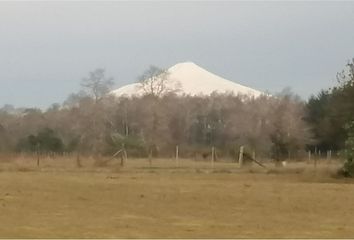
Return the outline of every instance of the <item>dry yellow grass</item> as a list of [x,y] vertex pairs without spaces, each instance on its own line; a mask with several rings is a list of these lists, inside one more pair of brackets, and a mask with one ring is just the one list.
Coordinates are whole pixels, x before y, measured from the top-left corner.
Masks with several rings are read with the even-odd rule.
[[48,159],[42,162],[41,168],[36,168],[34,160],[25,162],[22,158],[10,162],[0,163],[0,237],[5,238],[243,238],[247,237],[260,238],[296,237],[301,238],[354,238],[354,183],[350,180],[336,179],[329,176],[332,169],[324,165],[315,171],[311,166],[304,164],[290,166],[285,170],[267,172],[256,168],[240,171],[233,165],[226,168],[224,164],[216,165],[213,171],[208,164],[202,166],[191,161],[186,161],[177,169],[173,160],[155,161],[153,167],[149,169],[147,160],[132,161],[124,168],[119,168],[116,162],[105,168],[93,168],[89,161],[83,162],[84,168],[76,168],[74,161],[55,163]]

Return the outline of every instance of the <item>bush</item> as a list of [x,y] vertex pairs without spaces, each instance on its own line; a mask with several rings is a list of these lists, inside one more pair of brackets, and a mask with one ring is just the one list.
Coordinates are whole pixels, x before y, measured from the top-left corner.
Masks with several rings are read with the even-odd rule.
[[22,152],[22,151],[27,152],[34,152],[38,151],[43,152],[63,152],[64,148],[64,144],[60,138],[56,136],[55,132],[51,129],[47,128],[44,128],[38,132],[37,136],[31,135],[23,139],[20,139],[17,144],[17,151]]
[[350,178],[354,177],[354,163],[353,161],[347,160],[344,164],[344,166],[339,170],[339,174],[345,177],[352,177]]
[[354,177],[354,161],[353,163],[354,155],[354,121],[352,121],[346,125],[345,128],[347,132],[348,137],[345,143],[346,149],[346,161],[343,166],[339,171],[339,174],[345,177]]

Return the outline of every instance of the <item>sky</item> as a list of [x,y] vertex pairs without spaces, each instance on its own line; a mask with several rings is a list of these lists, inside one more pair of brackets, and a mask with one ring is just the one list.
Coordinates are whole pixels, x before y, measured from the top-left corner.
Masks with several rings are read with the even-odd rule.
[[105,68],[107,76],[114,78],[116,88],[135,81],[151,64],[165,69],[179,62],[191,61],[213,73],[225,78],[258,90],[276,93],[288,86],[305,100],[312,94],[316,94],[321,90],[336,85],[336,73],[342,70],[348,61],[354,57],[354,1],[309,1],[305,2],[293,1],[258,1],[254,2],[236,1],[185,1],[181,2],[167,1],[136,1],[132,2],[116,1],[25,1],[21,2],[1,1],[0,6],[0,105],[11,104],[17,107],[36,107],[45,108],[54,103],[62,103],[69,94],[80,90],[80,81],[96,68]]

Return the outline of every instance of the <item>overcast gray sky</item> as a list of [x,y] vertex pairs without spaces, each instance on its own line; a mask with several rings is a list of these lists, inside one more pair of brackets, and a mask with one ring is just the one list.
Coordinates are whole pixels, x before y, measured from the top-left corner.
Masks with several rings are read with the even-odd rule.
[[116,87],[133,82],[151,64],[167,68],[179,62],[191,61],[220,76],[262,91],[276,92],[288,86],[305,99],[311,94],[336,84],[335,76],[354,55],[354,2],[261,2],[204,2],[200,1],[188,2],[81,2],[83,1],[49,2],[0,2],[0,106],[6,103],[22,106],[46,107],[55,102],[63,102],[69,93],[78,91],[80,87],[80,80],[97,67],[105,68],[108,75],[115,78]]

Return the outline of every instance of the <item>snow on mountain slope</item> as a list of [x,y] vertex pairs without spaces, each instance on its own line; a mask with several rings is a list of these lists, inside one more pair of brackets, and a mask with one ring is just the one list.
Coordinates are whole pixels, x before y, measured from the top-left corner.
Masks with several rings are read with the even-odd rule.
[[[209,95],[214,92],[221,93],[230,93],[247,95],[253,97],[257,97],[264,93],[248,87],[247,87],[225,79],[214,74],[209,72],[206,70],[191,62],[183,62],[175,65],[168,69],[169,75],[166,84],[169,89],[174,89],[176,85],[180,86],[177,94],[183,95],[181,94],[192,95]],[[116,96],[134,96],[132,95],[140,96],[144,94],[144,92],[141,88],[139,83],[132,84],[126,85],[111,92]]]

